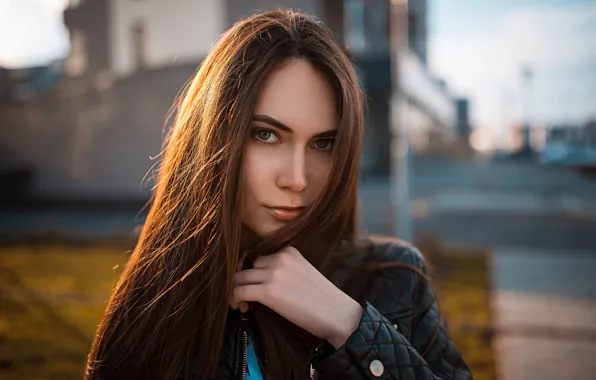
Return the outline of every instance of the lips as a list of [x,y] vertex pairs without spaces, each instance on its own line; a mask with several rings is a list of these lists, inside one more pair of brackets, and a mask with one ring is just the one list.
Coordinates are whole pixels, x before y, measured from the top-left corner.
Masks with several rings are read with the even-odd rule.
[[275,219],[282,221],[291,221],[297,218],[305,211],[306,207],[288,207],[278,206],[276,207],[266,207]]

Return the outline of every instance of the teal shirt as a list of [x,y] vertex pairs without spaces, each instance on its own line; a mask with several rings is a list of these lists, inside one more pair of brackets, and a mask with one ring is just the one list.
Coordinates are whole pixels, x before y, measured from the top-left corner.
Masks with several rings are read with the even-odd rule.
[[248,337],[247,354],[247,370],[245,380],[263,380],[262,374],[261,374],[255,350],[249,335]]

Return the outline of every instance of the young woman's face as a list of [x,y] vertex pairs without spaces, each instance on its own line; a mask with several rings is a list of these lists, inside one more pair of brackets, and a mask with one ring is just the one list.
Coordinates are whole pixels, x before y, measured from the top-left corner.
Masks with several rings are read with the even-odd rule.
[[268,77],[262,87],[253,117],[253,124],[244,159],[242,221],[258,235],[263,236],[291,222],[314,203],[326,185],[332,164],[332,152],[334,148],[334,138],[337,128],[337,120],[334,95],[327,80],[306,61],[294,59],[286,63]]

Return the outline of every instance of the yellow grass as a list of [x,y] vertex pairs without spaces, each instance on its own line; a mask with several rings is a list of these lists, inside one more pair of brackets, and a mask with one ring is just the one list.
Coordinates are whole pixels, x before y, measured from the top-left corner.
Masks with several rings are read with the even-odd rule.
[[18,246],[0,248],[0,288],[1,292],[0,347],[0,379],[81,379],[85,361],[97,325],[105,307],[105,302],[120,271],[127,258],[125,250],[117,247]]
[[492,314],[490,294],[490,255],[485,252],[472,252],[460,250],[443,250],[440,257],[433,258],[433,262],[437,275],[434,280],[440,301],[440,306],[455,344],[459,349],[467,363],[470,367],[476,380],[496,380],[495,359],[492,344]]
[[[126,248],[115,246],[76,246],[21,245],[0,247],[0,378],[7,380],[20,379],[81,379],[84,368],[85,359],[109,294],[128,257]],[[472,368],[477,380],[495,380],[494,360],[489,331],[491,320],[487,270],[487,254],[453,255],[446,253],[449,265],[443,265],[446,269],[436,280],[442,309],[446,317],[455,342]],[[439,269],[441,260],[432,259],[434,266]]]

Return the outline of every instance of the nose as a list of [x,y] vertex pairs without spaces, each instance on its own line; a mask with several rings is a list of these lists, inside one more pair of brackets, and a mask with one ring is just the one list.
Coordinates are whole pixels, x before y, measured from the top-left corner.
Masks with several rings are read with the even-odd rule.
[[307,188],[308,184],[306,169],[306,160],[305,151],[302,149],[294,149],[288,156],[283,165],[281,165],[277,180],[277,186],[282,189],[284,188],[296,192],[302,192]]

